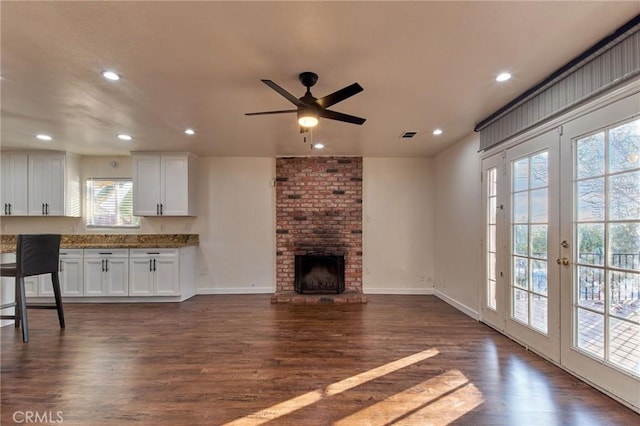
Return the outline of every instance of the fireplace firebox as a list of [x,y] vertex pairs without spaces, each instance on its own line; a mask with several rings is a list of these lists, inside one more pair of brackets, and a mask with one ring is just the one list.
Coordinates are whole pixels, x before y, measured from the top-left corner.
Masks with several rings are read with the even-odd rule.
[[344,255],[311,254],[295,256],[295,291],[300,294],[338,294],[344,292],[345,288],[344,279],[345,272],[344,263]]

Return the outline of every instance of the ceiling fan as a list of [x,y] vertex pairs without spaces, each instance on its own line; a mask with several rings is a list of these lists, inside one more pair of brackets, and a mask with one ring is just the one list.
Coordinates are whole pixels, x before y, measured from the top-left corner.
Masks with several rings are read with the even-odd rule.
[[297,98],[277,84],[270,80],[260,80],[295,105],[298,109],[281,110],[260,112],[246,113],[247,116],[287,113],[297,113],[301,133],[308,131],[308,129],[317,125],[319,117],[361,125],[367,120],[359,117],[329,110],[327,108],[350,97],[364,90],[358,83],[354,83],[326,96],[320,98],[316,98],[311,94],[310,89],[318,81],[318,74],[311,72],[303,72],[299,74],[299,80],[307,89],[305,95],[300,98]]

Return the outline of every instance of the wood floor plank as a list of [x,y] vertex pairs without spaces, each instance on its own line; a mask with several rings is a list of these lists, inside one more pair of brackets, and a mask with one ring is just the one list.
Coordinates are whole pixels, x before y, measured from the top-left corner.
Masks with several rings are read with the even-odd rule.
[[118,425],[132,423],[140,425],[446,425],[639,425],[639,415],[513,342],[434,297],[370,295],[368,305],[301,305],[271,304],[269,295],[198,296],[179,304],[65,304],[67,327],[63,332],[49,311],[30,311],[30,342],[23,345],[19,332],[12,327],[1,328],[1,424],[13,424],[16,413],[36,412],[62,416],[66,425]]

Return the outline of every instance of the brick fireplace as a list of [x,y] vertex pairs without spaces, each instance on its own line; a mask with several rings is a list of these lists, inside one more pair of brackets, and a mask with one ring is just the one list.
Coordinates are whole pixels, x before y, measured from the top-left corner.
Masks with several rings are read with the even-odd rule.
[[[362,157],[283,157],[276,160],[276,291],[272,297],[272,303],[367,303],[362,291]],[[332,294],[302,294],[296,291],[296,257],[307,256],[324,256],[335,259],[344,259],[344,291]]]

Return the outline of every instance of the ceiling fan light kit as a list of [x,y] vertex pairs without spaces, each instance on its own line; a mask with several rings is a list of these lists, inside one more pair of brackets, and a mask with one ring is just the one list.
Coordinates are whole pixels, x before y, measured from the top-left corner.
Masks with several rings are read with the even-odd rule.
[[361,125],[367,120],[363,118],[326,109],[327,108],[352,96],[364,90],[358,83],[354,83],[324,97],[320,98],[315,98],[309,89],[318,81],[318,74],[311,72],[303,72],[299,74],[299,80],[306,88],[306,92],[303,97],[297,98],[283,88],[272,81],[263,79],[262,82],[277,92],[295,105],[298,109],[257,112],[244,114],[249,116],[254,115],[262,115],[288,113],[296,112],[301,130],[316,126],[320,117],[355,124]]

